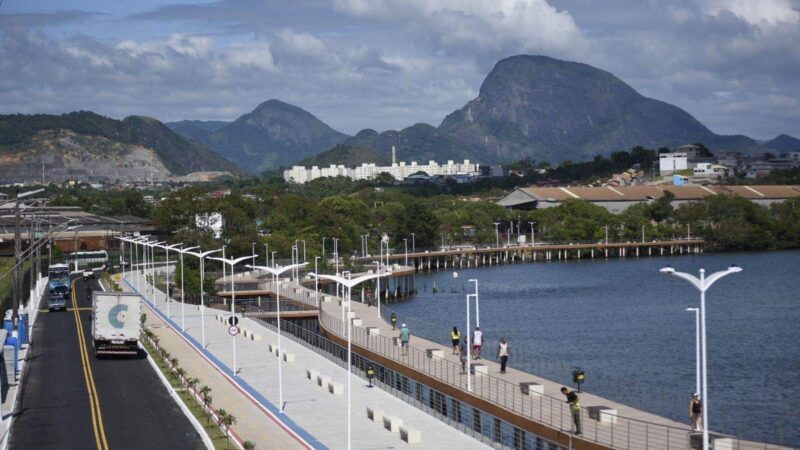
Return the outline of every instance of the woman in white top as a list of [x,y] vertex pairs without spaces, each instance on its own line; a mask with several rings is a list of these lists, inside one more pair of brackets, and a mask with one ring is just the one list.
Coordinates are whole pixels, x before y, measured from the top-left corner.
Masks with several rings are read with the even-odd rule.
[[480,356],[483,339],[482,338],[482,333],[480,327],[476,327],[475,331],[473,332],[472,353],[473,359],[480,359]]

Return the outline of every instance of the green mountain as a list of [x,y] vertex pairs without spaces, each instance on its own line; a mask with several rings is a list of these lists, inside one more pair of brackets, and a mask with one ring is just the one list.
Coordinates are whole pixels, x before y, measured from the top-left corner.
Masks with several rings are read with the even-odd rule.
[[329,149],[346,139],[347,136],[333,129],[305,110],[277,100],[269,100],[257,106],[254,110],[215,130],[199,127],[197,122],[184,121],[182,126],[173,126],[174,130],[183,136],[205,144],[221,155],[238,164],[253,173],[257,173],[290,165],[304,158]]
[[446,117],[438,128],[421,124],[399,131],[390,131],[379,134],[366,130],[347,140],[346,144],[366,145],[385,154],[395,144],[399,160],[424,160],[469,159],[483,163],[506,162],[529,158],[552,161],[583,160],[640,145],[650,148],[672,147],[686,143],[701,142],[713,150],[751,150],[759,145],[747,136],[724,136],[715,134],[684,110],[664,102],[644,97],[614,75],[585,64],[564,61],[542,56],[519,55],[499,61],[485,79],[476,98]]
[[386,165],[391,164],[391,158],[387,155],[379,153],[371,148],[354,145],[338,145],[331,149],[300,161],[295,164],[307,167],[328,167],[331,165],[344,165],[348,167],[352,167],[360,165],[364,162],[375,163],[379,165]]
[[760,150],[773,152],[778,154],[791,152],[794,151],[800,151],[800,140],[789,135],[781,134],[775,138],[761,145]]
[[230,122],[217,121],[183,120],[183,121],[165,123],[166,126],[176,133],[186,138],[199,143],[207,143],[210,134],[218,130]]
[[[100,161],[106,156],[112,156],[120,161],[126,157],[125,151],[141,150],[152,153],[157,160],[147,163],[161,166],[172,175],[184,175],[192,172],[209,171],[227,171],[233,174],[244,174],[239,167],[200,144],[186,140],[155,119],[141,116],[130,116],[121,121],[85,111],[79,111],[60,115],[37,114],[33,115],[14,114],[10,115],[0,115],[0,152],[10,159],[15,154],[26,164],[39,164],[35,158],[43,159],[40,163],[46,165],[54,159],[62,156],[59,152],[70,153],[70,161],[83,159]],[[103,160],[104,167],[113,168],[113,163]]]

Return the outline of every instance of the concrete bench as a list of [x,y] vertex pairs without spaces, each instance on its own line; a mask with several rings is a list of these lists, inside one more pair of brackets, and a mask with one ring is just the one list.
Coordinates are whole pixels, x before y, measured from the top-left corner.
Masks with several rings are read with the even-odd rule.
[[345,308],[349,306],[349,302],[345,300],[339,300],[339,305],[345,307]]
[[333,300],[332,296],[326,295],[324,296],[322,296],[322,301],[325,302],[329,302]]
[[409,444],[420,444],[422,440],[420,431],[406,426],[400,426],[400,435],[401,439],[405,441]]
[[444,356],[443,350],[439,349],[426,349],[426,354],[428,358],[435,358],[442,359]]
[[258,333],[251,333],[250,338],[251,336],[251,340],[256,341],[261,341],[262,339],[261,335]]
[[714,450],[733,450],[739,447],[734,445],[734,439],[729,437],[719,437],[711,440],[711,445]]
[[589,418],[599,421],[601,423],[617,423],[617,418],[618,412],[616,409],[604,406],[588,406],[587,409]]
[[355,318],[351,318],[351,325],[354,326],[358,327],[362,326],[362,319],[353,317]]
[[371,336],[376,336],[380,335],[380,329],[377,327],[367,327],[366,330],[367,330],[367,334]]
[[521,391],[524,395],[533,396],[540,396],[544,394],[544,387],[542,384],[534,382],[521,382],[520,385]]
[[384,410],[376,409],[372,407],[368,406],[366,409],[368,419],[372,420],[373,422],[382,423],[385,412]]
[[288,363],[292,363],[295,362],[295,354],[284,351],[283,356],[283,360]]
[[307,368],[307,377],[308,379],[316,382],[317,378],[320,374],[319,370],[309,368],[308,370]]
[[400,428],[403,424],[403,420],[396,416],[383,416],[383,422],[384,428],[394,433],[398,433]]
[[330,376],[323,375],[321,374],[317,376],[317,382],[320,387],[327,388],[328,384],[331,380]]
[[336,395],[342,395],[344,391],[344,389],[343,384],[330,381],[328,383],[328,390],[331,394]]
[[271,343],[267,345],[270,353],[276,356],[278,355],[278,348],[276,344],[273,344]]
[[243,337],[248,338],[249,338],[250,334],[250,330],[245,328],[242,328],[242,331]]
[[346,313],[346,317],[349,319],[352,319],[356,317],[355,314],[357,314],[353,311],[350,311]]
[[476,375],[488,375],[488,368],[489,367],[484,364],[476,363],[472,363],[471,366],[471,372]]

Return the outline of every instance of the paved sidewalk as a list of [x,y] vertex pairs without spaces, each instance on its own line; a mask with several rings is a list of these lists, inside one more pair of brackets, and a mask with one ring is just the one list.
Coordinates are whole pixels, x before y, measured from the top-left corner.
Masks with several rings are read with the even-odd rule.
[[[308,433],[308,438],[315,441],[314,448],[347,449],[347,370],[301,344],[284,337],[282,343],[283,350],[294,355],[296,361],[283,363],[283,386],[285,413],[276,413],[286,422]],[[354,375],[352,379],[352,447],[358,449],[402,448],[409,445],[399,437],[399,433],[392,433],[366,417],[367,406],[385,411],[386,415],[398,416],[409,426],[421,432],[422,442],[412,447],[423,449],[438,449],[451,447],[468,449],[489,447],[384,391],[367,387],[366,382]],[[268,344],[277,344],[277,334],[254,320],[247,318],[240,321],[240,328],[254,331],[262,337],[260,341],[249,340],[240,335],[236,337],[238,374],[235,378],[243,388],[272,410],[279,402],[278,377],[278,358],[269,352]],[[233,364],[232,338],[228,333],[228,326],[214,319],[219,310],[207,309],[205,318],[207,350],[227,371]],[[186,335],[197,341],[201,340],[201,311],[197,305],[185,305]],[[343,390],[339,395],[332,394],[307,378],[307,369],[316,370],[340,384]],[[177,337],[182,323],[180,303],[175,301],[170,307],[171,319],[176,330],[170,332]],[[161,310],[165,306],[163,293],[157,293],[157,305]],[[237,427],[233,427],[243,438],[254,440],[261,449],[263,440],[250,439]],[[184,361],[193,358],[188,354],[180,363],[191,374],[192,370]],[[221,406],[216,395],[212,393],[215,406]],[[240,419],[253,414],[245,412],[237,415]],[[233,407],[222,406],[233,413]],[[158,333],[167,333],[165,328]]]

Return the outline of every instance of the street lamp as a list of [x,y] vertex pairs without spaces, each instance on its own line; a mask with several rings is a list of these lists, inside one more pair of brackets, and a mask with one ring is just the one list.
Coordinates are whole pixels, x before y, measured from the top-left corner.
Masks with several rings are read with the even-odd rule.
[[700,330],[700,312],[699,308],[686,308],[686,311],[695,313],[696,337],[696,387],[695,392],[699,394],[701,389],[701,371]]
[[348,370],[348,379],[347,392],[348,396],[347,405],[347,448],[351,450],[352,446],[351,440],[352,430],[351,418],[352,400],[351,378],[352,370],[352,334],[351,329],[353,320],[349,318],[350,314],[351,304],[350,300],[351,296],[352,287],[369,280],[389,275],[391,273],[388,272],[384,274],[370,274],[353,279],[349,279],[337,276],[327,275],[323,275],[315,273],[310,274],[315,277],[334,281],[346,287],[347,289],[347,328],[347,344],[348,358],[347,362]]
[[194,247],[183,248],[176,250],[180,253],[181,273],[181,327],[183,332],[185,332],[185,303],[184,280],[184,260],[183,255],[189,251],[195,249],[199,248],[199,246],[192,246]]
[[322,258],[325,259],[325,240],[328,238],[326,237],[322,237]]
[[687,281],[693,286],[700,291],[701,295],[700,314],[701,336],[702,390],[702,398],[703,406],[702,410],[703,420],[703,450],[709,450],[709,436],[708,432],[709,426],[707,417],[709,405],[707,391],[707,348],[706,325],[705,302],[705,293],[716,281],[725,276],[743,271],[740,267],[734,266],[730,266],[727,270],[716,272],[706,278],[704,268],[699,270],[700,276],[699,278],[687,273],[674,271],[676,269],[669,267],[663,267],[659,272],[679,277]]
[[528,222],[531,228],[531,245],[534,246],[535,246],[535,237],[534,224],[537,222],[533,221],[530,221]]
[[496,229],[496,248],[499,248],[499,222],[495,222],[493,223]]
[[204,258],[211,254],[221,251],[223,249],[217,249],[204,252],[194,252],[188,251],[186,252],[197,257],[200,259],[200,267],[201,295],[201,317],[202,339],[202,345],[204,349],[206,348],[205,325],[205,314],[204,291]]
[[405,253],[405,258],[404,265],[407,266],[408,266],[408,239],[406,238],[403,239],[404,243]]
[[[235,294],[234,271],[235,265],[251,258],[254,256],[246,256],[235,259],[228,259],[217,257],[213,257],[209,259],[217,260],[223,263],[223,268],[225,263],[226,264],[230,265],[231,295],[231,317],[235,317]],[[234,376],[237,376],[236,361],[236,335],[232,335],[233,363],[232,371]]]
[[284,408],[282,384],[282,360],[283,356],[282,345],[282,338],[280,316],[280,290],[279,277],[283,272],[294,270],[307,265],[307,261],[303,263],[293,264],[278,269],[267,266],[258,266],[246,265],[245,267],[252,269],[263,270],[273,275],[273,279],[275,284],[277,312],[278,348],[278,374],[279,396],[279,407],[281,414]]
[[[171,296],[169,290],[170,283],[169,278],[169,263],[170,265],[169,256],[169,251],[172,249],[176,249],[176,252],[178,247],[182,246],[182,242],[177,244],[169,245],[159,245],[159,247],[166,250],[166,262],[167,266],[166,285],[165,299],[166,303],[167,311],[167,316],[170,317],[170,300]],[[154,307],[155,305],[155,299],[154,301]]]
[[[315,295],[316,305],[318,309],[320,308],[319,293],[319,280],[315,278]],[[316,273],[318,273],[318,260],[321,258],[318,255],[314,257],[315,274]]]
[[[474,297],[476,302],[476,326],[479,327],[478,314],[479,309],[478,300],[478,279],[470,279],[467,281],[475,283],[475,293],[466,295],[466,319],[467,319],[465,332],[467,341],[467,347],[466,351],[467,355],[467,390],[472,393],[471,356],[471,352],[470,345],[472,344],[472,340],[470,330],[471,321],[470,318],[470,298]],[[453,272],[453,277],[458,279],[458,272]]]
[[412,253],[416,253],[415,248],[415,233],[411,232],[413,233],[410,233],[412,238]]
[[[155,263],[155,256],[154,252],[156,247],[159,247],[167,241],[159,241],[157,242],[148,242],[144,244],[149,248],[150,277],[151,281],[149,285],[151,296],[151,300],[155,307],[155,278],[156,274]],[[148,283],[146,283],[145,287],[148,288]],[[169,302],[168,305],[169,308]],[[168,314],[169,317],[169,311]]]

